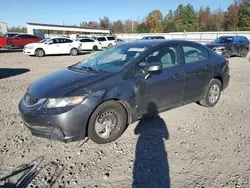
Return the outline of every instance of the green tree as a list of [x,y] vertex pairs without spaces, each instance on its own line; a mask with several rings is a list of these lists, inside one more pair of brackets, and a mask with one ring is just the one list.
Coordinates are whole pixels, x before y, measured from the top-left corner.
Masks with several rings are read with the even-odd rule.
[[14,26],[7,29],[9,30],[7,31],[12,32],[23,33],[27,33],[27,29],[28,28],[24,27],[16,26],[18,27]]
[[242,30],[248,30],[249,32],[250,28],[250,0],[242,0],[240,1],[239,10],[239,16],[240,14],[239,23],[239,28]]
[[240,11],[239,5],[237,0],[235,0],[234,4],[232,4],[229,6],[227,11],[225,15],[225,25],[227,30],[237,30],[239,22],[240,13],[239,9]]
[[142,23],[138,25],[137,30],[138,33],[149,33],[150,31],[146,24],[144,23]]
[[149,14],[146,21],[147,25],[147,27],[151,30],[149,31],[155,33],[159,33],[163,32],[163,17],[161,11],[157,9],[158,10],[155,10],[149,13]]
[[112,30],[113,28],[114,33],[123,33],[124,31],[124,25],[121,20],[118,20],[114,22],[113,25]]
[[111,24],[109,18],[106,16],[102,17],[104,18],[99,18],[100,22],[101,29],[102,28],[110,28],[111,26]]

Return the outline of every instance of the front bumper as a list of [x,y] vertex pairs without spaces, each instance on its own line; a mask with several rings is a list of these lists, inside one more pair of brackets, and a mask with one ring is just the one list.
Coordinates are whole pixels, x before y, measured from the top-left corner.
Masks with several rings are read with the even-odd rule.
[[23,51],[24,54],[29,55],[35,55],[35,51],[32,49],[30,49],[24,48]]
[[88,121],[93,109],[88,102],[84,102],[77,106],[73,107],[69,107],[61,109],[44,109],[41,107],[27,108],[24,104],[24,99],[22,99],[19,104],[20,115],[24,123],[29,129],[32,135],[44,138],[66,142],[81,140],[85,138]]

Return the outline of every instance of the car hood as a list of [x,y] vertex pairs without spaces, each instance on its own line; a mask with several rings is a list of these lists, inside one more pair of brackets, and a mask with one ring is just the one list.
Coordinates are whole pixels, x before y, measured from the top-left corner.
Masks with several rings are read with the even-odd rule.
[[[71,70],[67,68],[62,69],[56,72],[45,76],[36,81],[30,85],[28,89],[28,93],[35,97],[40,99],[43,98],[57,98],[65,96],[68,93],[100,79],[102,79],[107,75],[95,73],[93,72],[85,72],[81,71],[81,72]],[[87,89],[86,92],[87,94]]]
[[225,43],[220,43],[218,44],[214,43],[210,43],[205,45],[207,46],[207,47],[211,49],[213,49],[215,47],[225,47],[229,45]]

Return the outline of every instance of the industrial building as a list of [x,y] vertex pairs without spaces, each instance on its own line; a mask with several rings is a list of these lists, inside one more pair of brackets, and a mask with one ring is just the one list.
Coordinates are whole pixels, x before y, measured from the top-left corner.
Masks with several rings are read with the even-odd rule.
[[33,23],[27,22],[27,33],[29,34],[36,35],[40,35],[44,34],[47,37],[51,37],[58,34],[63,35],[77,34],[81,35],[96,34],[102,35],[100,34],[110,34],[111,32],[112,31],[108,29],[96,28],[91,28],[75,26],[61,25],[47,24],[37,23]]

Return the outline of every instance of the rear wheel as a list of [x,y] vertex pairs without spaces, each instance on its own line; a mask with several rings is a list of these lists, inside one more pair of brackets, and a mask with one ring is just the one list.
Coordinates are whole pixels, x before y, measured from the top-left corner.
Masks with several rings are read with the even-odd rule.
[[10,42],[7,43],[7,48],[10,49],[11,49],[15,46]]
[[74,56],[78,55],[78,50],[76,48],[72,48],[74,49],[71,49],[70,53],[73,57]]
[[115,101],[107,101],[98,106],[91,116],[88,126],[88,137],[94,142],[99,144],[103,144],[112,142],[118,138],[123,134],[126,129],[127,125],[127,115],[125,110],[123,106],[117,102]]
[[93,51],[98,51],[98,46],[94,45],[96,46],[93,46]]
[[45,53],[43,49],[38,49],[35,51],[35,55],[38,57],[42,57],[46,54]]
[[222,88],[222,84],[220,80],[216,79],[212,79],[209,83],[206,89],[203,97],[199,103],[203,106],[208,107],[212,107],[216,105],[220,98]]
[[107,45],[109,46],[108,47],[110,48],[114,45],[111,43]]

